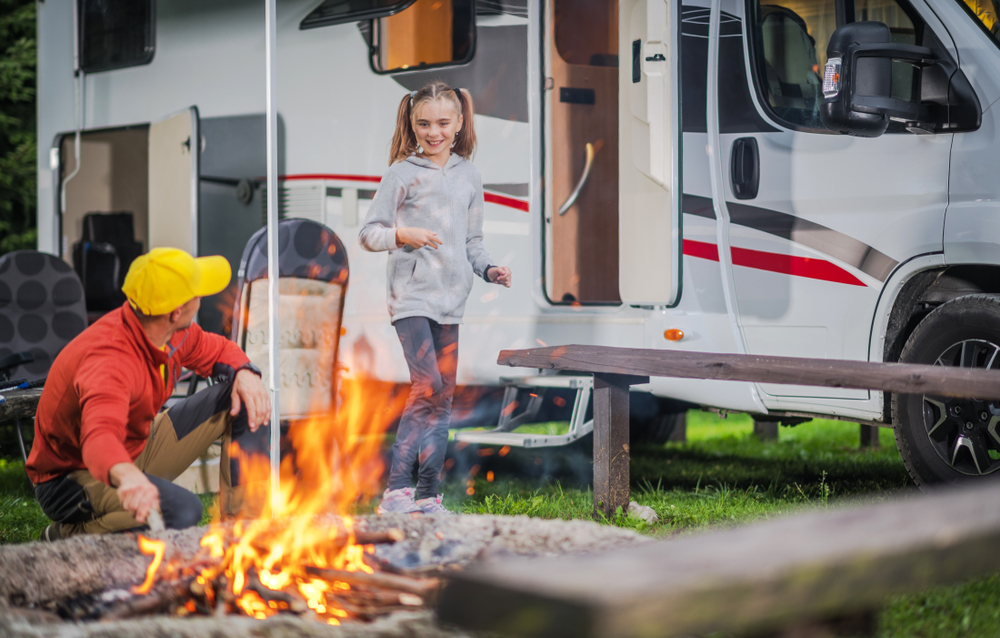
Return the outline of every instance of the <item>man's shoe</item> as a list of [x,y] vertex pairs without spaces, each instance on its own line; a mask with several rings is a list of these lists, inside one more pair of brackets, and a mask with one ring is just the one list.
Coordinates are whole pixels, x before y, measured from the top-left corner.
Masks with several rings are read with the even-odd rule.
[[417,500],[415,504],[423,514],[454,514],[442,505],[442,495],[439,493],[436,497]]
[[57,540],[61,540],[63,538],[62,533],[62,524],[58,522],[53,522],[46,527],[42,532],[40,536],[40,541],[47,542],[53,542]]
[[420,512],[421,508],[414,503],[413,488],[402,488],[395,490],[386,490],[376,511],[377,515],[382,515],[390,513],[405,513]]

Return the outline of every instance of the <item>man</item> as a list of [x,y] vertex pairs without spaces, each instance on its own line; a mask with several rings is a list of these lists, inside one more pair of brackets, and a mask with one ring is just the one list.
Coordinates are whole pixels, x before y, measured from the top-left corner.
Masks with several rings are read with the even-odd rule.
[[[54,522],[41,534],[44,541],[80,534],[117,532],[143,526],[152,511],[161,511],[165,527],[179,529],[198,524],[203,513],[199,497],[171,482],[221,436],[223,440],[220,468],[220,504],[223,514],[236,515],[242,505],[244,485],[240,485],[238,463],[229,457],[231,441],[245,453],[267,453],[270,395],[260,380],[260,373],[236,344],[203,330],[193,322],[203,297],[221,292],[230,282],[231,269],[223,256],[196,258],[177,248],[157,248],[133,261],[122,288],[128,300],[122,307],[106,315],[70,342],[54,361],[37,408],[33,448],[25,466],[43,512]],[[171,396],[182,366],[204,377],[222,377],[222,381],[160,413],[165,400]]]

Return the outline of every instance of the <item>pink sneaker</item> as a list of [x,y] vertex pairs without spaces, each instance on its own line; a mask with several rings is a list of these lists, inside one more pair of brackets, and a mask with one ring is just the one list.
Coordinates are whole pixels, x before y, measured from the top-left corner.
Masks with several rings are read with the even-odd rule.
[[376,511],[377,515],[383,515],[389,513],[409,513],[422,511],[420,507],[414,503],[413,489],[408,487],[390,491],[387,489],[384,493],[381,501]]
[[424,514],[454,514],[442,506],[442,495],[438,494],[436,497],[417,500],[414,505]]

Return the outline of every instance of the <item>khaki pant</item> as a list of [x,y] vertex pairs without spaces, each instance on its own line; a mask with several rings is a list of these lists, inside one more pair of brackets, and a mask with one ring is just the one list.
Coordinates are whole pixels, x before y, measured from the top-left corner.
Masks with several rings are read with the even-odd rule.
[[[171,482],[203,455],[212,443],[222,437],[222,454],[219,467],[220,509],[223,516],[256,516],[262,503],[244,503],[245,481],[240,480],[239,463],[230,456],[230,444],[235,441],[244,454],[267,454],[269,427],[261,427],[255,434],[249,431],[245,408],[236,418],[229,415],[231,385],[218,383],[160,413],[153,421],[147,445],[134,462],[159,490],[164,522],[168,528],[180,529],[198,524],[202,515],[200,498]],[[62,536],[115,532],[141,527],[131,514],[123,509],[115,489],[101,482],[84,469],[36,486],[36,495],[47,516],[62,524]],[[266,489],[254,489],[254,493],[266,493]]]

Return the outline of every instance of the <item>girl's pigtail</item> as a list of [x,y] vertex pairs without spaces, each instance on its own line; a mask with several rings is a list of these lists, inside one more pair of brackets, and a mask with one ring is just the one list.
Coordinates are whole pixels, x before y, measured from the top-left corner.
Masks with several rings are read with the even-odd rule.
[[474,125],[474,104],[470,93],[464,89],[460,89],[455,93],[460,105],[463,122],[462,128],[456,137],[456,141],[452,151],[467,160],[471,160],[475,152],[477,140]]
[[408,92],[400,102],[397,114],[397,122],[391,145],[389,165],[405,159],[417,149],[417,142],[412,127],[411,121],[412,97]]

